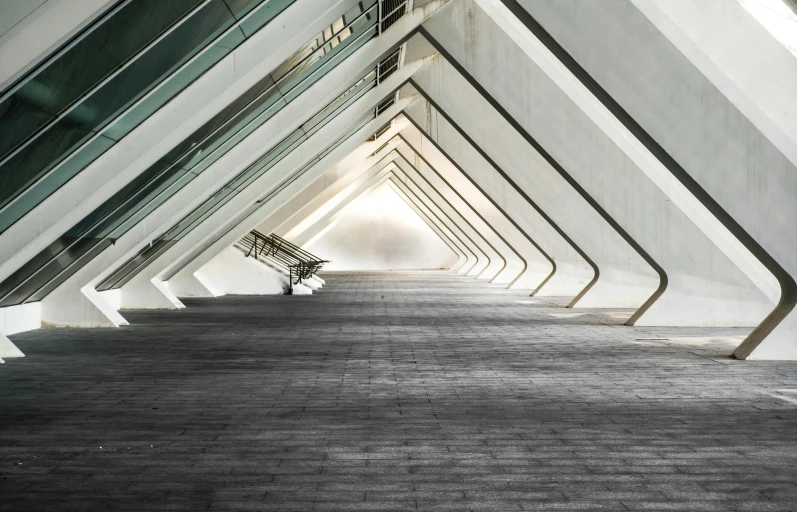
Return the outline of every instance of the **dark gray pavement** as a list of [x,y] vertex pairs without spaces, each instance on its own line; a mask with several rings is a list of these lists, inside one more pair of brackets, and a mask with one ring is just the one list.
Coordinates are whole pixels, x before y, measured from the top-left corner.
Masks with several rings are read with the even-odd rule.
[[625,311],[587,312],[558,308],[559,300],[535,299],[445,272],[327,274],[328,286],[314,296],[229,297],[188,301],[185,311],[124,312],[133,325],[119,329],[44,329],[12,337],[29,357],[0,365],[0,511],[200,510],[426,510],[430,511],[593,510],[797,510],[797,363],[739,362],[726,357],[743,332],[622,328]]

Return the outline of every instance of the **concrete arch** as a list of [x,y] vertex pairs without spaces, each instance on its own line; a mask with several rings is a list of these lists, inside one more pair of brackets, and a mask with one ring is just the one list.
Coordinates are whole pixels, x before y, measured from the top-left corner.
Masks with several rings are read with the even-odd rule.
[[[412,129],[406,128],[399,134],[406,148],[410,150],[410,155],[399,146],[398,151],[409,161],[409,157],[417,158],[419,167],[427,167],[433,172],[433,176],[440,180],[443,185],[455,195],[453,196],[474,213],[478,220],[488,227],[503,244],[510,249],[515,256],[523,263],[523,267],[509,283],[507,287],[511,287],[521,279],[530,269],[527,259],[514,247],[493,223],[494,222],[487,219],[484,214],[465,197],[459,187],[452,184],[449,178],[445,176],[446,169],[441,171],[437,166],[448,166],[451,171],[461,174],[461,170],[457,168],[455,164],[444,156],[432,163],[429,156],[425,154],[425,150],[412,140],[422,134],[413,127]],[[508,223],[509,229],[513,229],[511,224],[501,213],[497,208],[498,215],[496,221]],[[476,194],[481,194],[481,198],[489,200],[474,187]],[[536,292],[540,285],[533,286]],[[430,155],[435,158],[441,155]],[[505,257],[505,267],[508,262]],[[410,162],[414,167],[415,163]]]
[[[318,218],[304,230],[291,240],[298,245],[305,246],[345,215],[345,209],[360,198],[371,194],[391,176],[399,171],[393,161],[396,153],[392,152],[384,160],[367,171],[351,185],[356,185],[342,200],[338,202],[322,216]],[[421,210],[419,205],[413,202],[418,214],[456,254],[464,260],[455,264],[455,271],[462,267],[466,267],[471,258],[472,253],[460,246],[461,241],[433,212]],[[443,232],[444,228],[449,233]]]
[[[378,154],[385,154],[376,164],[362,174],[355,170],[330,181],[317,180],[283,206],[280,211],[287,209],[292,212],[277,226],[271,230],[300,245],[316,234],[313,227],[322,222],[336,211],[338,207],[351,200],[356,189],[375,172],[395,163],[396,154],[393,150],[399,142],[394,136]],[[446,234],[465,256],[466,260],[455,270],[459,273],[466,274],[478,263],[479,256],[467,247],[456,232],[450,231]],[[439,217],[443,212],[429,213],[441,223]],[[260,231],[268,230],[264,228]],[[310,235],[305,234],[309,231]]]
[[[473,167],[473,177],[479,179],[483,186],[496,190],[499,195],[504,192],[495,183],[506,180],[519,196],[518,201],[530,204],[551,227],[543,226],[534,230],[548,246],[566,245],[555,253],[568,258],[568,246],[579,246],[600,269],[600,278],[582,298],[577,307],[640,307],[656,289],[658,280],[653,270],[590,204],[579,191],[568,183],[557,169],[522,136],[505,117],[442,56],[438,56],[429,64],[414,74],[411,80],[420,94],[430,103],[428,115],[415,120],[429,126],[428,134],[453,147],[460,147],[459,139],[472,140],[471,146],[478,148],[484,165]],[[485,167],[491,167],[497,171],[496,176],[486,175]],[[569,206],[565,209],[561,208],[562,203]]]
[[[797,68],[793,56],[756,23],[750,23],[739,4],[706,0],[699,8],[686,2],[675,1],[660,5],[644,1],[621,1],[605,6],[600,38],[591,30],[581,30],[595,7],[566,1],[551,5],[525,1],[503,0],[503,2],[601,103],[612,112],[729,233],[729,239],[741,245],[777,279],[778,296],[775,307],[735,351],[735,357],[797,358],[797,312],[797,272],[794,257],[795,249],[782,234],[786,226],[770,229],[794,215],[771,215],[771,205],[795,211],[797,152],[793,130],[794,95],[781,93],[797,80]],[[625,44],[629,50],[626,59],[611,59],[610,48]],[[666,90],[671,109],[658,111]],[[656,80],[645,79],[652,74],[650,62],[656,62]],[[674,129],[674,115],[681,128]],[[728,251],[744,252],[731,246]]]
[[[465,139],[461,140],[463,144],[456,146],[457,157],[442,147],[437,138],[443,130],[438,119],[435,124],[434,113],[430,104],[425,99],[416,101],[404,111],[408,119],[422,135],[422,140],[433,146],[435,150],[448,159],[475,188],[490,201],[493,205],[538,252],[551,264],[552,272],[542,285],[535,290],[535,294],[546,295],[561,295],[574,297],[567,306],[571,307],[589,290],[596,280],[597,272],[585,279],[570,278],[561,275],[562,269],[552,255],[547,251],[509,214],[505,208],[474,179],[471,175],[475,169],[492,165],[491,160],[479,161],[484,155],[481,149],[475,147],[472,140]],[[468,166],[467,171],[464,166]]]
[[[424,187],[424,192],[426,196],[437,198],[436,205],[443,214],[444,218],[450,222],[449,227],[455,226],[464,238],[462,242],[466,241],[485,255],[487,262],[484,267],[475,268],[467,274],[479,279],[492,265],[491,254],[503,259],[503,266],[498,271],[493,273],[493,277],[499,273],[506,264],[501,255],[484,235],[478,230],[473,225],[463,214],[461,210],[455,207],[437,187],[411,162],[406,154],[397,150],[400,159],[393,160],[399,168],[408,176],[414,175],[420,178],[414,183],[418,186]],[[481,243],[476,241],[481,239]]]
[[[640,247],[662,270],[666,268],[667,287],[660,286],[660,293],[634,314],[628,322],[640,325],[752,326],[758,324],[772,307],[769,299],[731,257],[696,225],[684,210],[674,204],[666,177],[660,174],[659,164],[637,141],[626,136],[622,129],[580,86],[567,78],[566,70],[537,43],[525,28],[521,29],[504,7],[493,0],[465,0],[449,4],[423,26],[423,30],[445,40],[445,50],[456,55],[452,60],[474,72],[479,85],[504,107],[511,105],[513,118],[523,130],[539,139],[571,173],[575,173],[578,184],[596,195],[602,209],[621,219],[623,231],[631,234]],[[490,38],[491,45],[471,44],[474,38]],[[507,77],[497,78],[511,69],[513,76],[511,89]],[[545,118],[544,127],[533,120]],[[511,61],[511,68],[497,63]],[[594,169],[597,164],[602,171],[598,174]]]
[[[456,161],[434,144],[420,128],[411,115],[418,105],[418,99],[403,112],[413,127],[404,129],[400,136],[411,149],[420,155],[428,165],[434,164],[439,166],[435,170],[454,192],[469,204],[480,217],[485,220],[506,245],[512,249],[522,261],[524,266],[521,271],[508,287],[531,288],[535,294],[541,289],[540,281],[547,281],[551,274],[544,268],[541,278],[538,274],[541,266],[549,266],[555,272],[555,264],[546,252],[540,248],[498,204],[475,183],[471,181],[468,175]],[[409,140],[421,137],[415,142]]]

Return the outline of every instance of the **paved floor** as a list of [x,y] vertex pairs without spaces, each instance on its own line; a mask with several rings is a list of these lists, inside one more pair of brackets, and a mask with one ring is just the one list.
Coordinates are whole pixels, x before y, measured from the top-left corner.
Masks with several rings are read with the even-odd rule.
[[797,510],[797,364],[737,362],[728,358],[736,331],[713,337],[699,331],[668,332],[620,327],[625,312],[582,312],[554,307],[562,301],[535,299],[446,273],[328,274],[328,286],[315,296],[237,297],[189,301],[186,311],[126,313],[133,325],[115,330],[46,329],[13,337],[29,357],[0,366],[0,510],[280,510],[456,510]]

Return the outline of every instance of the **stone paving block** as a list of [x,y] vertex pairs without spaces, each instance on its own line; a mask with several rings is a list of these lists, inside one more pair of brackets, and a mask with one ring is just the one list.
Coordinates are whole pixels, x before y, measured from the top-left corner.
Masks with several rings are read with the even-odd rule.
[[12,336],[27,356],[0,367],[0,511],[188,510],[329,511],[337,510],[530,511],[668,510],[797,511],[797,407],[776,390],[797,389],[797,363],[735,361],[729,358],[732,342],[705,347],[705,337],[741,338],[745,330],[622,327],[622,311],[579,310],[580,316],[560,316],[567,301],[557,297],[528,300],[527,292],[505,290],[446,272],[327,273],[325,289],[311,296],[226,297],[184,300],[188,309],[173,311],[124,311],[131,324],[119,329],[44,329]]

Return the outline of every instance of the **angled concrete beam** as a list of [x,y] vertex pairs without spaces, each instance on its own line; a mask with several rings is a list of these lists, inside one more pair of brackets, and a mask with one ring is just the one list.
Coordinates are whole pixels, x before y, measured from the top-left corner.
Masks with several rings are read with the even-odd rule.
[[[507,216],[487,197],[465,177],[460,168],[445,155],[441,153],[426,140],[416,126],[405,128],[400,135],[406,146],[414,155],[413,164],[419,165],[418,170],[431,170],[433,174],[431,178],[437,184],[442,183],[443,190],[453,194],[452,198],[460,209],[473,215],[469,220],[480,228],[482,236],[492,234],[497,247],[509,249],[504,254],[507,267],[511,268],[513,277],[508,283],[508,287],[519,287],[533,290],[532,295],[537,293],[553,274],[553,266],[544,253],[528,241]],[[532,250],[527,259],[515,246],[519,244],[523,248]],[[508,264],[514,259],[515,264],[511,267]],[[523,265],[518,268],[517,263]]]
[[450,233],[439,221],[431,215],[429,210],[424,208],[418,196],[414,195],[411,191],[392,176],[388,180],[389,185],[405,202],[448,246],[458,257],[458,260],[448,269],[457,273],[462,268],[467,266],[469,262],[469,255],[460,248],[454,238],[451,237]]
[[[329,189],[334,189],[348,178],[361,175],[361,165],[354,163],[349,163],[345,173],[325,173],[298,194],[283,204],[268,218],[282,225],[294,217],[295,212],[300,211],[318,195]],[[216,297],[215,290],[208,289],[207,283],[202,283],[202,270],[213,260],[209,259],[204,265],[192,264],[186,261],[186,265],[191,267],[193,271],[183,271],[179,269],[173,271],[174,275],[169,277],[168,284],[173,293],[180,297]],[[378,159],[380,163],[387,158],[390,148],[385,148],[366,160],[370,163]],[[279,232],[270,225],[266,226],[258,225],[255,229],[262,232]],[[277,233],[288,239],[291,239],[282,233]]]
[[[298,0],[201,76],[168,103],[0,235],[0,280],[4,279],[34,257],[134,179],[205,123],[262,79],[354,4],[356,0]],[[156,89],[139,101],[159,91]]]
[[227,220],[228,229],[197,245],[179,259],[176,263],[160,274],[159,278],[170,283],[188,280],[209,261],[228,246],[235,243],[254,227],[263,232],[274,232],[275,228],[290,216],[284,208],[294,200],[300,201],[304,191],[320,184],[334,183],[343,176],[353,174],[358,175],[382,160],[389,151],[378,149],[395,134],[397,128],[390,128],[385,134],[375,141],[357,144],[369,135],[369,130],[378,130],[377,121],[373,121],[352,136],[338,148],[289,185],[275,193],[270,193],[266,200],[262,200],[237,216]]
[[470,246],[471,240],[455,221],[447,213],[445,207],[441,207],[438,203],[443,204],[445,199],[440,196],[435,199],[432,188],[425,191],[422,180],[414,179],[411,174],[415,170],[402,158],[397,158],[393,160],[397,167],[391,179],[410,197],[419,209],[423,210],[426,215],[465,255],[467,259],[461,267],[454,269],[456,273],[466,276],[478,276],[476,269],[480,262],[487,260],[487,255],[476,245]]
[[363,185],[372,183],[374,176],[386,173],[393,164],[390,156],[393,151],[390,151],[375,165],[360,175],[332,198],[307,217],[287,235],[288,239],[296,245],[303,246],[316,236],[319,229],[325,228],[338,212],[363,193]]
[[[381,98],[385,97],[385,91],[395,90],[399,82],[405,79],[399,70],[388,78],[379,86],[361,98],[290,153],[265,174],[251,183],[231,201],[225,204],[168,249],[154,259],[123,287],[123,301],[125,289],[133,292],[139,288],[149,288],[152,282],[166,280],[181,272],[194,272],[267,218],[283,204],[315,180],[319,174],[352,153],[367,136],[394,117],[407,100],[400,100],[393,106],[338,145],[334,150],[297,177],[291,177],[299,169],[338,137],[351,129],[353,124]],[[135,300],[135,294],[131,294],[130,299]]]
[[[797,84],[797,59],[761,25],[753,21],[740,3],[709,0],[697,4],[682,0],[655,2],[647,0],[622,0],[602,7],[600,25],[591,24],[595,6],[567,0],[551,5],[527,0],[506,3],[519,18],[616,117],[651,151],[712,217],[692,216],[707,225],[704,229],[728,233],[720,239],[724,252],[758,261],[747,265],[747,272],[777,305],[733,354],[738,358],[797,359],[797,242],[794,236],[783,236],[792,230],[797,211],[797,102],[792,91]],[[628,48],[620,60],[615,51],[617,47]]]
[[[575,304],[594,282],[594,273],[583,261],[579,272],[574,272],[574,265],[558,265],[549,252],[537,242],[516,218],[528,210],[528,203],[519,200],[519,207],[510,214],[505,201],[496,198],[472,176],[481,172],[491,172],[491,161],[485,160],[473,142],[453,133],[444,141],[448,143],[448,151],[438,143],[446,128],[439,123],[432,125],[437,110],[423,98],[404,110],[418,133],[411,136],[417,137],[417,145],[429,159],[440,163],[437,168],[447,173],[446,177],[460,193],[469,195],[468,201],[475,205],[481,204],[480,209],[514,246],[525,254],[532,266],[525,271],[527,287],[535,288],[534,295],[549,296],[574,296],[568,306]],[[493,174],[491,183],[501,182],[501,177]],[[407,133],[413,133],[408,128]],[[489,204],[485,204],[485,197]]]
[[469,271],[478,263],[477,255],[471,252],[455,230],[449,227],[450,222],[442,211],[428,195],[424,194],[422,189],[404,172],[397,169],[390,178],[391,183],[403,193],[414,208],[428,219],[430,223],[436,227],[441,236],[445,236],[452,243],[452,250],[455,246],[464,257],[464,261],[451,267],[451,270],[461,275],[468,275]]
[[24,357],[25,355],[22,351],[17,348],[6,336],[0,333],[0,358],[0,362],[3,359],[8,359]]
[[460,266],[468,259],[456,247],[423,210],[419,209],[415,202],[394,185],[391,179],[397,170],[395,166],[391,166],[372,175],[372,179],[354,194],[340,210],[336,216],[335,220],[319,231],[307,245],[317,240],[346,217],[349,211],[354,205],[387,187],[394,191],[413,211],[440,239],[457,257],[457,261],[449,269]]
[[[357,172],[352,171],[336,177],[331,181],[324,180],[326,173],[289,202],[292,208],[285,211],[290,213],[273,232],[299,245],[302,245],[301,235],[322,216],[350,195],[360,179],[375,168],[381,168],[391,163],[390,153],[397,143],[392,138],[384,148],[379,151],[380,159],[364,170],[361,165],[353,166]],[[280,211],[287,208],[287,204]]]
[[[421,162],[415,162],[414,153],[404,145],[403,150],[396,150],[400,158],[394,161],[403,174],[412,180],[413,184],[435,203],[441,214],[441,218],[449,229],[457,233],[460,239],[477,258],[477,263],[465,274],[478,278],[484,276],[485,272],[490,271],[489,278],[494,277],[503,269],[505,263],[500,254],[481,231],[475,228],[466,216],[469,212],[463,211],[468,207],[461,201],[457,206],[448,199],[454,194],[439,180],[430,181],[436,177],[429,169],[420,170],[425,164]],[[470,217],[475,217],[471,211]]]
[[[111,326],[124,324],[123,318],[115,315],[113,321],[105,321],[108,314],[98,296],[86,297],[86,289],[90,289],[156,238],[201,204],[234,176],[242,171],[268,150],[348,89],[356,78],[367,73],[414,25],[407,23],[407,27],[399,26],[391,37],[385,36],[370,41],[328,73],[226,153],[115,241],[113,245],[107,248],[62,283],[43,300],[43,320],[56,325]],[[154,307],[183,307],[174,296],[166,297],[146,285],[147,299]],[[201,295],[205,287],[194,281],[191,295]],[[409,73],[424,63],[409,63],[404,72]],[[204,292],[212,295],[210,289]]]
[[505,245],[489,225],[464,199],[460,197],[433,167],[402,139],[403,145],[396,149],[403,161],[411,170],[404,169],[408,175],[417,175],[417,183],[434,191],[433,197],[440,198],[439,204],[446,206],[448,216],[454,219],[460,229],[467,234],[468,239],[474,244],[478,244],[479,249],[488,256],[487,264],[476,277],[492,282],[507,269],[508,260],[506,255],[511,252],[510,246]]
[[[402,171],[397,169],[395,163],[391,161],[386,165],[373,167],[368,171],[355,183],[356,189],[352,190],[322,216],[316,218],[303,234],[303,245],[307,245],[318,237],[345,216],[345,211],[352,204],[360,199],[373,193],[392,176]],[[471,257],[459,245],[456,241],[456,236],[427,208],[408,198],[408,204],[420,217],[451,249],[460,258],[451,269],[455,271],[466,266]],[[396,158],[395,152],[392,152],[392,158]]]
[[[443,48],[441,52],[449,62],[456,62],[461,73],[492,99],[503,115],[522,131],[527,140],[549,156],[552,163],[589,196],[649,263],[657,267],[663,280],[659,295],[650,299],[628,322],[643,325],[718,325],[741,326],[758,324],[773,308],[770,300],[728,254],[724,252],[674,202],[672,177],[661,173],[659,162],[610,115],[567,71],[499,2],[491,0],[464,0],[446,6],[423,26],[427,39]],[[472,43],[483,38],[490,41],[489,45]],[[512,69],[511,79],[505,74]]]
[[640,307],[658,288],[658,277],[654,270],[565,179],[447,60],[440,56],[413,75],[411,82],[429,104],[429,113],[422,119],[414,117],[420,125],[429,125],[426,135],[431,136],[452,155],[459,155],[463,139],[479,153],[460,160],[469,176],[503,205],[517,222],[525,226],[557,262],[557,270],[571,266],[581,267],[585,264],[592,268],[593,277],[570,304],[575,307]]

